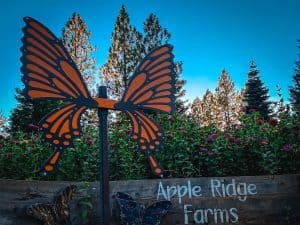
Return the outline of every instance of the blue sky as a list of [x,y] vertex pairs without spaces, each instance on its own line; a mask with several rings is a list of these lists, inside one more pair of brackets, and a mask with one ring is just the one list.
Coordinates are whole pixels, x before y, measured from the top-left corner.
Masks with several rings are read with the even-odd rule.
[[176,59],[184,61],[183,79],[187,80],[186,88],[186,98],[192,100],[197,96],[201,97],[208,87],[212,90],[216,87],[218,76],[225,67],[238,89],[243,87],[246,82],[250,59],[254,59],[257,63],[261,78],[269,89],[272,99],[276,96],[275,85],[279,84],[283,90],[285,99],[288,100],[288,86],[292,84],[292,78],[294,71],[294,63],[298,58],[297,39],[300,39],[300,1],[294,0],[208,0],[132,0],[125,1],[113,0],[104,1],[100,0],[28,0],[24,1],[8,0],[1,1],[0,14],[1,31],[0,48],[1,69],[0,82],[0,108],[6,117],[16,104],[14,97],[16,87],[22,87],[20,68],[21,64],[19,60],[22,34],[21,30],[24,25],[22,18],[27,15],[35,18],[51,29],[57,36],[61,38],[61,30],[73,12],[78,12],[83,18],[92,34],[92,43],[99,48],[95,56],[98,68],[105,62],[115,21],[122,4],[126,6],[132,24],[142,31],[142,24],[151,12],[157,15],[163,27],[167,28],[172,35],[170,43],[174,45],[174,52]]

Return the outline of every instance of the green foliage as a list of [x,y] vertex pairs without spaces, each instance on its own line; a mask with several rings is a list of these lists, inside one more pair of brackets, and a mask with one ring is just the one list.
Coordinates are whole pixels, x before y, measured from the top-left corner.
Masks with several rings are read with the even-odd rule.
[[[154,115],[155,119],[165,132],[162,145],[156,155],[158,160],[165,170],[167,177],[227,176],[238,175],[255,175],[296,173],[300,171],[299,157],[300,137],[300,122],[295,118],[288,115],[281,117],[280,121],[275,119],[265,120],[257,113],[247,114],[242,119],[242,123],[225,131],[221,131],[211,126],[200,128],[194,120],[184,114],[177,113],[173,115],[160,114]],[[75,149],[67,149],[61,160],[60,166],[55,174],[45,177],[39,171],[41,165],[50,155],[52,150],[41,141],[40,135],[34,131],[30,133],[16,132],[14,136],[0,140],[0,178],[52,180],[98,181],[99,162],[98,137],[97,130],[88,129],[81,138],[76,140]],[[137,147],[136,143],[129,140],[131,129],[128,119],[123,116],[117,122],[112,124],[109,130],[110,146],[109,150],[110,178],[112,180],[153,178],[148,162],[142,153],[136,151]]]
[[90,193],[89,194],[90,185],[88,182],[84,182],[81,189],[79,190],[80,194],[80,196],[78,200],[78,205],[80,209],[80,224],[85,225],[90,224],[91,216],[94,212],[95,209],[94,209],[92,197]]
[[37,131],[33,131],[29,133],[25,133],[21,131],[18,131],[8,138],[0,140],[0,145],[1,149],[0,154],[0,177],[3,178],[26,179],[51,180],[75,180],[80,181],[84,180],[95,181],[98,177],[98,149],[96,141],[93,136],[88,136],[89,133],[84,134],[82,138],[76,140],[75,147],[74,149],[68,148],[62,156],[58,170],[53,175],[45,176],[41,173],[40,168],[45,161],[49,157],[53,150],[46,144],[42,141],[41,134],[37,133]]
[[[136,151],[137,147],[136,143],[132,142],[129,138],[131,130],[129,120],[122,115],[117,123],[112,123],[110,130],[111,130],[109,137],[110,141],[110,174],[111,179],[115,180],[126,179],[140,179],[144,178],[147,174],[147,167],[145,167],[147,162],[144,157],[142,153]],[[150,168],[149,166],[148,172]]]
[[[300,116],[300,55],[299,53],[299,58],[297,62],[296,63],[295,73],[293,77],[293,82],[294,82],[293,86],[290,87],[290,98],[291,104],[293,108],[293,110],[299,118]],[[298,40],[298,44],[299,44],[298,48],[300,49],[300,40]]]

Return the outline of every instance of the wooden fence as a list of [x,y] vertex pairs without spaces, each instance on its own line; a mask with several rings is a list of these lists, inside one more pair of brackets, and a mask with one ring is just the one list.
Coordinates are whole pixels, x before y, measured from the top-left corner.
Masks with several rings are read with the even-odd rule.
[[[162,220],[162,225],[201,224],[228,224],[251,225],[285,225],[289,224],[300,225],[300,174],[294,175],[263,176],[223,177],[189,178],[149,180],[119,181],[114,181],[110,182],[111,204],[111,210],[112,214],[111,225],[118,225],[118,212],[113,194],[119,191],[128,193],[139,201],[147,206],[159,200],[171,199],[172,207],[169,212]],[[78,206],[78,202],[88,197],[84,190],[84,183],[64,182],[28,181],[0,180],[0,225],[35,225],[42,224],[37,221],[28,217],[25,212],[26,207],[34,203],[41,202],[49,202],[58,190],[72,184],[76,184],[79,190],[72,201],[71,212],[73,221],[73,225],[83,224],[82,220],[85,213],[90,213],[91,224],[97,224],[97,199],[98,187],[97,183],[90,183],[88,190],[93,206],[93,210],[83,209]]]

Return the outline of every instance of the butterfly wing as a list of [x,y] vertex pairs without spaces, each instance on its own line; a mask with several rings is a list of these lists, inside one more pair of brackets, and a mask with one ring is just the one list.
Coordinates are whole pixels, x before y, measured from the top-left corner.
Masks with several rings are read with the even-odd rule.
[[55,166],[56,165],[63,150],[68,147],[72,147],[74,138],[80,135],[81,131],[80,119],[82,115],[86,109],[86,106],[77,106],[76,104],[70,103],[70,104],[55,110],[46,115],[40,122],[39,126],[43,132],[43,138],[49,143],[57,149],[54,152],[51,156],[42,167],[43,171],[49,172],[53,171]]
[[53,205],[49,204],[45,204],[37,203],[38,204],[34,204],[28,207],[26,210],[27,215],[31,216],[43,222],[44,224],[45,225],[55,225],[55,216],[53,212]]
[[95,103],[91,98],[82,77],[75,64],[59,39],[46,27],[37,21],[29,17],[24,17],[26,25],[23,30],[24,36],[22,39],[23,45],[21,49],[22,53],[21,60],[23,64],[21,69],[23,74],[22,80],[25,85],[25,94],[32,99],[54,99],[72,102],[62,108],[56,109],[44,117],[40,122],[40,126],[43,131],[43,138],[52,145],[57,148],[52,155],[43,166],[43,170],[49,172],[53,170],[64,148],[73,146],[73,138],[80,134],[80,117],[87,107],[93,107]]
[[125,111],[125,112],[129,117],[131,121],[132,126],[131,139],[138,143],[138,149],[146,154],[150,164],[153,172],[157,175],[162,175],[163,173],[162,169],[156,159],[154,155],[155,153],[155,149],[161,144],[162,140],[162,132],[158,125],[149,117],[142,112],[138,110],[134,111],[135,112]]
[[24,20],[26,25],[23,29],[24,35],[22,39],[23,45],[21,49],[22,53],[21,62],[22,60],[23,65],[21,69],[23,74],[22,80],[25,85],[25,92],[27,96],[33,99],[58,99],[72,101],[80,102],[90,98],[87,88],[78,69],[60,40],[46,27],[37,21],[29,17],[25,17]]
[[174,111],[175,91],[175,79],[174,66],[172,50],[172,46],[168,45],[164,45],[151,52],[146,56],[133,75],[131,79],[124,95],[121,102],[125,102],[133,108],[146,109],[158,110],[162,112],[170,113]]
[[76,193],[77,188],[75,185],[71,185],[69,186],[68,186],[58,195],[54,198],[54,209],[57,220],[58,221],[61,223],[61,222],[65,222],[65,223],[70,221],[70,209],[69,204],[74,195],[75,191]]
[[125,193],[121,192],[117,192],[115,196],[120,210],[121,224],[124,225],[139,225],[141,222],[141,220],[143,212],[143,206],[137,202],[129,195]]
[[151,205],[147,208],[146,207],[145,213],[143,217],[142,224],[145,225],[157,225],[161,224],[161,219],[168,211],[172,204],[170,201],[159,201],[161,202],[157,202]]
[[139,147],[138,149],[146,153],[152,169],[155,174],[162,176],[162,170],[154,156],[154,149],[160,145],[162,137],[162,133],[161,130],[152,119],[144,115],[141,110],[147,109],[154,110],[158,110],[162,112],[170,113],[174,111],[175,91],[175,78],[172,48],[170,45],[164,45],[149,53],[138,67],[131,79],[121,101],[115,105],[116,109],[124,111],[130,117],[132,126],[133,126],[131,137],[133,140],[138,142]]

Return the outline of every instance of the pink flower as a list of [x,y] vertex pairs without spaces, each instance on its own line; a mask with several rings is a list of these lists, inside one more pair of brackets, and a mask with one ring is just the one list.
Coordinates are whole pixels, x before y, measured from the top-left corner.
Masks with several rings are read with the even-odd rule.
[[278,120],[274,118],[273,118],[269,120],[269,124],[274,127],[278,124]]
[[38,126],[33,124],[29,124],[28,127],[28,128],[32,130],[36,131],[40,128]]
[[213,156],[215,154],[212,152],[207,152],[208,156]]
[[262,118],[258,118],[257,120],[256,118],[256,122],[258,125],[262,125],[264,122],[264,120]]
[[205,147],[200,147],[199,151],[206,152],[209,150]]
[[234,143],[237,144],[241,144],[241,142],[240,138],[235,138],[235,139]]
[[235,143],[235,138],[234,137],[230,137],[228,138],[229,142],[234,143]]
[[215,133],[213,133],[209,135],[207,139],[207,142],[210,143],[214,142],[217,137],[217,134]]
[[268,141],[264,139],[261,141],[262,146],[263,145],[267,145],[268,143]]
[[264,127],[260,129],[263,131],[261,132],[266,132],[267,130],[268,129]]
[[292,145],[290,144],[285,144],[282,148],[282,150],[287,152],[291,150],[292,150]]
[[91,145],[94,144],[95,140],[94,139],[89,137],[85,137],[85,139],[87,143],[87,144]]

